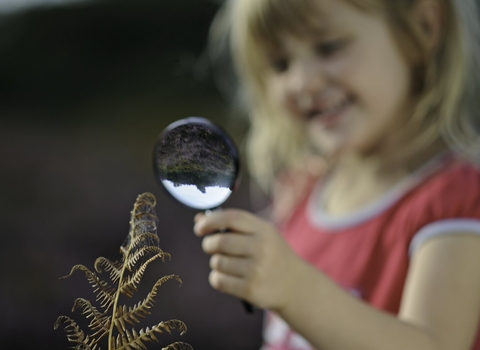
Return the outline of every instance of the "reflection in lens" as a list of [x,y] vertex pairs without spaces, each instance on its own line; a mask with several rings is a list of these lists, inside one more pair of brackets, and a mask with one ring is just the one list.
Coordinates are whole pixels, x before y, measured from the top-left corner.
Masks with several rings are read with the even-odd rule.
[[206,187],[204,192],[200,191],[196,185],[182,184],[184,185],[176,185],[172,182],[164,179],[162,182],[166,189],[178,200],[184,204],[191,207],[202,210],[205,210],[217,207],[224,203],[233,192],[228,188],[222,187]]
[[154,165],[157,179],[172,196],[183,204],[193,208],[202,210],[215,208],[221,205],[231,194],[236,184],[238,172],[238,158],[237,151],[228,137],[217,127],[207,120],[202,118],[191,117],[171,124],[160,136],[155,147],[154,158]]

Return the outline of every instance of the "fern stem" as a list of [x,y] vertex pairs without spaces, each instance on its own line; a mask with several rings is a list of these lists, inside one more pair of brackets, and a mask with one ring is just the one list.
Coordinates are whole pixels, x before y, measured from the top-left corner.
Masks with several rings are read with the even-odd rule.
[[[108,334],[108,350],[115,350],[115,344],[113,334],[113,330],[115,325],[115,321],[117,310],[118,302],[125,272],[127,265],[127,259],[130,253],[131,248],[132,236],[130,242],[127,251],[124,256],[124,261],[121,272],[119,280],[118,279],[117,289],[113,306],[111,322],[110,327]],[[129,233],[131,237],[133,230],[132,229]]]

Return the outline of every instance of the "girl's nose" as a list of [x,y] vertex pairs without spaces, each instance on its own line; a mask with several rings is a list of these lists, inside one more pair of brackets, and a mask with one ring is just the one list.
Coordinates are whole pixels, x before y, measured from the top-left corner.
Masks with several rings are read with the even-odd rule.
[[325,75],[320,64],[320,62],[312,60],[304,60],[306,61],[296,62],[292,68],[289,85],[292,93],[303,95],[310,95],[320,93],[324,88],[326,84],[326,80]]

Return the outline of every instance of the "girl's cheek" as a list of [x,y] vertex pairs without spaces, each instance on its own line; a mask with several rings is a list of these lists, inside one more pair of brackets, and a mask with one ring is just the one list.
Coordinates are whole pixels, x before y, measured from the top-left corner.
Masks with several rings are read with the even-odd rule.
[[295,117],[299,116],[299,112],[293,96],[289,93],[287,89],[280,86],[275,86],[277,87],[272,87],[271,91],[269,95],[270,97],[270,101],[272,101],[274,106],[282,111],[287,113],[287,114]]
[[284,105],[286,96],[286,92],[282,80],[277,77],[269,77],[268,80],[267,88],[268,92],[267,97],[268,95],[269,100],[275,104],[280,104]]
[[294,101],[287,101],[283,107],[287,114],[297,121],[302,121],[302,116],[299,111]]

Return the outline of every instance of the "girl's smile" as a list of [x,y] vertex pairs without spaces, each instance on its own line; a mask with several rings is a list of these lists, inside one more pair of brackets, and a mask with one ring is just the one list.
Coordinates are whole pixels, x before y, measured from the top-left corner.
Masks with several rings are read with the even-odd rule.
[[310,108],[305,114],[305,119],[318,124],[318,127],[325,129],[325,130],[332,129],[339,126],[342,122],[342,118],[347,112],[353,103],[353,99],[347,97],[343,98],[338,98],[335,100],[330,101],[322,107],[322,106]]
[[308,29],[299,33],[281,33],[278,47],[266,54],[269,64],[266,77],[267,89],[273,102],[285,108],[291,115],[304,121],[312,143],[327,155],[348,149],[352,151],[372,153],[381,145],[392,142],[391,134],[399,129],[406,120],[406,113],[410,98],[410,81],[411,69],[401,54],[385,20],[377,14],[367,13],[341,2],[333,0],[324,0],[319,3],[319,12],[311,15],[320,18],[321,27]]

